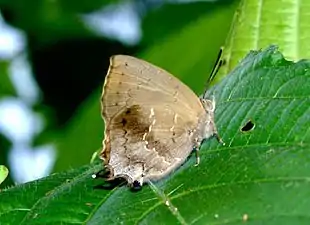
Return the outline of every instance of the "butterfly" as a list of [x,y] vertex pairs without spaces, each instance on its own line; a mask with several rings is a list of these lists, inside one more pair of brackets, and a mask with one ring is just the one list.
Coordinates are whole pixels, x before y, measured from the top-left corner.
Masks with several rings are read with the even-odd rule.
[[108,182],[119,178],[124,178],[130,186],[139,188],[145,183],[161,179],[179,167],[187,158],[194,148],[196,152],[197,164],[199,164],[199,156],[198,152],[202,142],[212,136],[217,137],[219,141],[223,143],[218,134],[214,121],[215,101],[199,97],[188,87],[175,77],[164,70],[143,60],[134,57],[123,55],[115,55],[110,58],[110,66],[104,83],[101,101],[102,116],[105,123],[105,136],[100,157],[104,163],[105,175],[100,175],[100,171],[92,177],[104,177]]

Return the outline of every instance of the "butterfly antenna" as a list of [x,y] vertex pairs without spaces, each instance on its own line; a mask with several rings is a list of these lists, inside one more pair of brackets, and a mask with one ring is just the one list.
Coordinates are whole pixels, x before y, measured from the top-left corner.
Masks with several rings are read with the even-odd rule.
[[223,59],[222,61],[221,58],[223,51],[223,47],[221,47],[217,56],[216,62],[215,63],[211,71],[210,75],[208,79],[205,87],[205,91],[203,95],[204,99],[205,97],[206,92],[214,78],[218,72],[223,63]]

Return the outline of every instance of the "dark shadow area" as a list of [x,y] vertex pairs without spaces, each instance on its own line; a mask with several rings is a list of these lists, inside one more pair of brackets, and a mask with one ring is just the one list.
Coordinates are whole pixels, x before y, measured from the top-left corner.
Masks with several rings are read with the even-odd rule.
[[109,181],[105,181],[104,183],[96,185],[92,188],[96,189],[107,190],[112,190],[117,187],[120,187],[126,184],[126,180],[122,178],[116,178],[116,179]]

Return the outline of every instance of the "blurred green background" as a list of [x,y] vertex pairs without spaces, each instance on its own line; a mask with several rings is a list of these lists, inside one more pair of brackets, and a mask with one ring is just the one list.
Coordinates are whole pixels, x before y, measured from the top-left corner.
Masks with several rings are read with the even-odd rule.
[[[142,58],[171,72],[194,90],[197,94],[201,94],[217,56],[220,47],[224,45],[239,0],[197,1],[175,1],[145,0],[126,1],[106,0],[79,1],[59,0],[0,0],[0,7],[0,164],[6,165],[10,171],[10,175],[3,186],[26,182],[50,174],[89,163],[93,153],[101,148],[104,128],[100,113],[100,94],[109,62],[109,57],[114,54],[127,54]],[[196,72],[192,75],[193,68]]]

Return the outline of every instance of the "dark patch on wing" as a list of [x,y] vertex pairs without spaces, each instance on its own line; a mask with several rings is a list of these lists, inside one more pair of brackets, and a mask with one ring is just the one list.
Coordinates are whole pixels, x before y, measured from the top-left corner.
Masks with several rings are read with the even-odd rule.
[[[122,130],[126,133],[123,135],[127,138],[127,143],[135,143],[147,141],[146,147],[151,150],[155,149],[156,152],[161,156],[170,158],[172,155],[169,151],[169,147],[161,140],[157,138],[154,132],[161,132],[154,129],[149,133],[149,128],[152,123],[152,119],[149,118],[149,111],[142,108],[138,105],[133,105],[132,107],[126,108],[121,112],[114,117],[111,125],[108,129],[115,130]],[[171,141],[175,144],[176,143],[175,139]],[[143,136],[147,133],[144,141]],[[135,161],[135,159],[131,158],[130,161]],[[145,154],[142,151],[141,154]],[[130,149],[127,150],[130,151]]]
[[127,123],[127,120],[124,118],[123,117],[121,122],[123,126],[124,127],[125,127]]
[[112,119],[113,123],[111,127],[110,125],[110,129],[118,130],[119,129],[124,130],[127,134],[126,133],[127,139],[131,142],[135,142],[142,141],[144,133],[148,132],[148,131],[150,124],[149,118],[144,114],[143,113],[141,107],[138,105],[134,105],[130,107],[125,109]]

